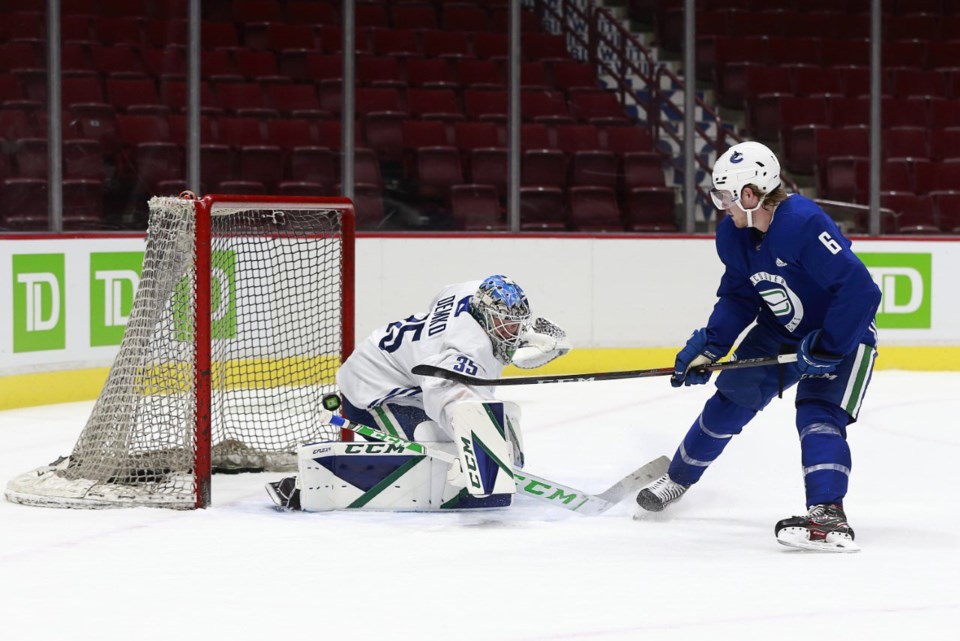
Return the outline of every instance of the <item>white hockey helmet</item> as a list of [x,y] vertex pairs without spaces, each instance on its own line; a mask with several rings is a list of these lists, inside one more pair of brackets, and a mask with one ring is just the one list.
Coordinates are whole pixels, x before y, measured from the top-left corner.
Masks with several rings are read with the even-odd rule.
[[764,196],[781,185],[780,173],[782,168],[775,154],[766,146],[757,142],[749,141],[737,144],[729,148],[715,163],[712,175],[713,188],[710,193],[711,198],[718,209],[725,209],[740,199],[742,188],[747,185],[754,185]]

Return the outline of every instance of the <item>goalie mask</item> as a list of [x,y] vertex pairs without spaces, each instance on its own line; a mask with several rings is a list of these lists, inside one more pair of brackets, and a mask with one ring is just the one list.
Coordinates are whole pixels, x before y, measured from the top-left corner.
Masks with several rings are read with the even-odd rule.
[[485,331],[492,342],[494,354],[501,363],[508,364],[519,346],[522,335],[529,321],[531,313],[527,297],[521,288],[511,279],[502,275],[493,275],[484,280],[470,301],[470,313]]
[[[716,161],[712,176],[714,188],[710,193],[712,201],[718,209],[725,210],[735,203],[739,204],[743,187],[753,185],[761,193],[760,204],[749,210],[740,205],[750,220],[752,212],[761,206],[763,197],[781,185],[780,173],[781,169],[779,161],[770,149],[761,143],[749,141],[732,146]],[[751,221],[747,226],[753,226]]]

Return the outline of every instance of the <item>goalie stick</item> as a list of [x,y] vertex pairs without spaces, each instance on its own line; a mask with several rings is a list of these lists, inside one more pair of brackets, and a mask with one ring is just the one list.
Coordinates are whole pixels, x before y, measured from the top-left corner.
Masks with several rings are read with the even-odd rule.
[[[602,514],[616,505],[625,497],[665,473],[670,461],[668,457],[662,456],[637,469],[600,494],[594,495],[555,482],[524,471],[514,471],[513,476],[519,493],[580,514],[591,516]],[[459,461],[455,455],[392,435],[364,425],[353,423],[326,410],[321,410],[325,423],[404,448],[408,451],[451,463]]]
[[[430,365],[421,364],[414,367],[411,371],[416,375],[437,377],[475,386],[501,386],[548,383],[585,382],[651,377],[672,375],[674,371],[672,367],[651,369],[578,374],[513,377],[490,379],[480,378]],[[796,362],[798,356],[794,353],[776,356],[737,360],[711,364],[697,370],[710,372]]]

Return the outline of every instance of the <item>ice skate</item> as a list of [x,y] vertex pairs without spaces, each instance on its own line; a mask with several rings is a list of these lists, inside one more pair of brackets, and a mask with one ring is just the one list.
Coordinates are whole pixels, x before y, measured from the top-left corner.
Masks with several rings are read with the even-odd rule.
[[842,507],[836,504],[819,504],[811,507],[806,516],[795,516],[779,521],[774,528],[778,542],[790,547],[831,552],[856,552],[861,549],[854,542],[855,533],[849,525]]
[[296,486],[296,477],[287,477],[277,482],[266,483],[265,488],[275,504],[281,509],[300,510],[300,491]]
[[638,504],[643,510],[654,512],[660,512],[668,505],[680,499],[690,486],[685,486],[673,481],[668,474],[664,474],[655,481],[641,490],[636,498]]

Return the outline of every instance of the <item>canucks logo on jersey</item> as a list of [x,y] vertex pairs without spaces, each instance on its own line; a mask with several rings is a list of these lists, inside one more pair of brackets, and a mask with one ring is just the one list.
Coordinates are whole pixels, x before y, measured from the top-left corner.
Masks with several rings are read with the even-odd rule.
[[776,288],[763,291],[759,293],[775,316],[780,317],[789,315],[793,309],[788,296],[785,290],[781,288]]
[[803,305],[800,299],[791,289],[784,278],[778,275],[765,272],[757,272],[750,277],[751,283],[757,288],[758,292],[772,313],[780,322],[784,323],[786,329],[792,332],[799,326],[803,319],[804,313]]

